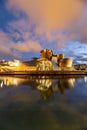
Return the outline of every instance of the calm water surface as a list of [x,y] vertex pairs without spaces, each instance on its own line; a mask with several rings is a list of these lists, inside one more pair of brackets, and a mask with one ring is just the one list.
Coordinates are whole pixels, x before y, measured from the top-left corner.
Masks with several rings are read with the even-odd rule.
[[19,77],[1,76],[0,79],[0,130],[87,130],[87,78],[86,76],[77,78],[76,76],[72,77],[64,77],[52,76],[54,77],[46,76],[34,76],[30,77],[32,76],[25,77],[27,76]]

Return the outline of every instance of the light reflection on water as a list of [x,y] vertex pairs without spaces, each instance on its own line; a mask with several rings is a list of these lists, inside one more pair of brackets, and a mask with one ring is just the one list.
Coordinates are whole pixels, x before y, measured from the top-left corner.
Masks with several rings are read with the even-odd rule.
[[37,77],[32,78],[34,77],[29,77],[25,78],[21,77],[23,78],[15,77],[0,77],[0,86],[1,88],[9,86],[13,87],[17,87],[24,84],[24,85],[29,86],[31,86],[31,88],[36,88],[37,91],[38,89],[41,93],[41,97],[44,99],[46,99],[51,96],[51,93],[53,93],[57,92],[63,94],[64,94],[67,89],[71,89],[75,87],[74,86],[75,78],[54,78],[46,76],[38,76],[40,77],[35,78]]
[[34,130],[32,129],[41,130],[59,130],[57,129],[64,130],[69,130],[67,129],[76,130],[86,130],[87,128],[87,77],[69,77],[48,76],[33,76],[15,77],[4,76],[0,77],[0,130],[11,130],[9,129],[18,130]]

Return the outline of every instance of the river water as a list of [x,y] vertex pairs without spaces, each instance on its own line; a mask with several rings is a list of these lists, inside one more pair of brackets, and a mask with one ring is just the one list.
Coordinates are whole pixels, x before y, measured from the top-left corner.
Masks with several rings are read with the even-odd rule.
[[87,77],[85,76],[78,77],[76,76],[72,76],[68,77],[64,76],[63,77],[59,76],[13,76],[15,77],[7,76],[1,76],[0,79],[0,130],[87,130]]

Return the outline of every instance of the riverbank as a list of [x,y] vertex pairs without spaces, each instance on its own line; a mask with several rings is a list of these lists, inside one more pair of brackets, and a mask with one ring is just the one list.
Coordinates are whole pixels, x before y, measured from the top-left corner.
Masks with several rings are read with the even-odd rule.
[[69,71],[63,71],[57,70],[59,71],[54,70],[52,71],[18,71],[4,72],[0,72],[0,75],[87,75],[87,71],[82,70],[80,71],[81,70]]

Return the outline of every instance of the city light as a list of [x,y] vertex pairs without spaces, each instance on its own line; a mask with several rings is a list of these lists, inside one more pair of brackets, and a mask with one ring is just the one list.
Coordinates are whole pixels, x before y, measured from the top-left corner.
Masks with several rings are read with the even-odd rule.
[[16,67],[18,67],[20,63],[18,60],[14,60],[13,65]]

